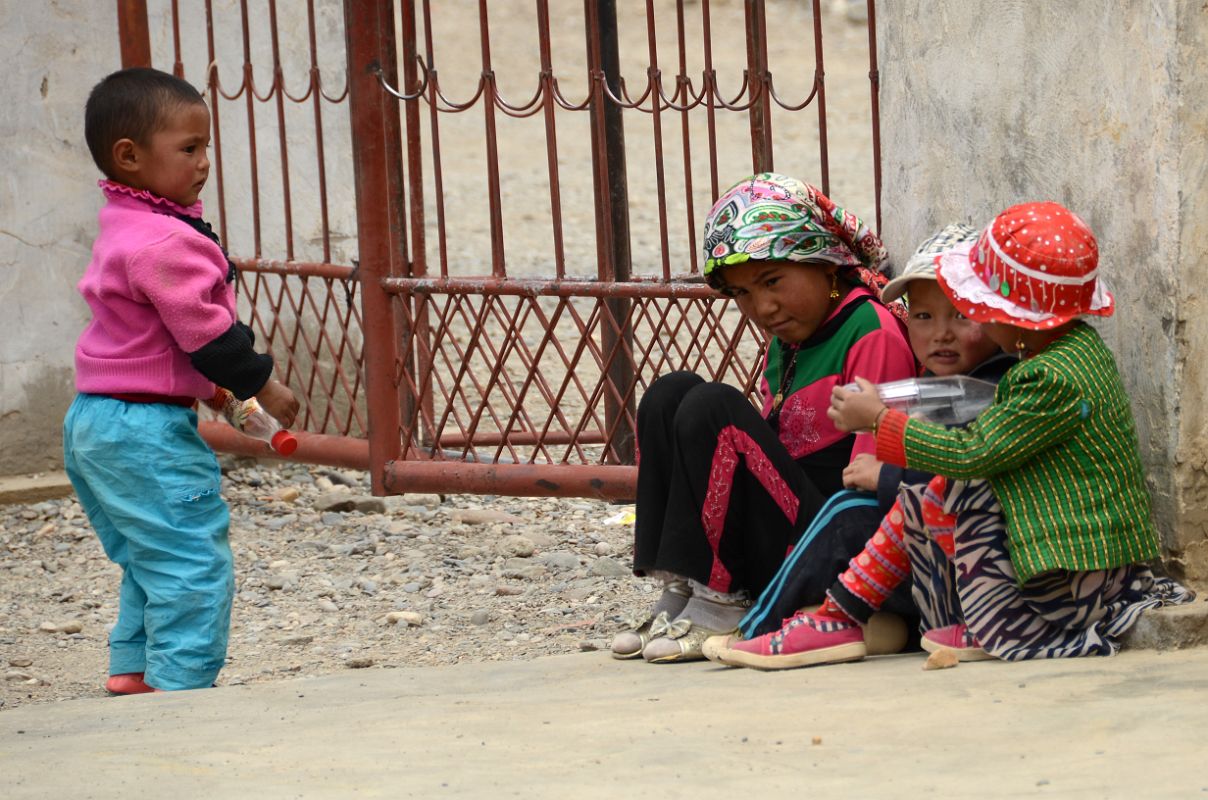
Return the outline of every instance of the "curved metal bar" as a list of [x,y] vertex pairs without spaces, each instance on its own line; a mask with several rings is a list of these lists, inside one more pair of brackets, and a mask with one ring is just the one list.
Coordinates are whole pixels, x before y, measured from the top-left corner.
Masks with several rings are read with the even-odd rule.
[[331,103],[337,104],[342,102],[348,98],[350,87],[347,79],[342,92],[338,97],[326,94],[328,93],[323,89],[321,79],[319,84],[320,96]]
[[748,70],[743,69],[743,84],[739,92],[732,101],[726,101],[720,94],[720,90],[715,81],[713,82],[712,93],[718,107],[733,111],[743,111],[748,110],[759,100],[763,89],[757,89],[752,92],[749,99],[745,104],[740,105],[736,102],[745,94],[752,85]]
[[648,80],[646,90],[638,100],[632,101],[628,94],[624,77],[619,77],[618,81],[620,92],[624,99],[623,101],[615,95],[604,80],[603,87],[606,97],[620,107],[639,110],[648,113],[652,113],[652,109],[640,108],[641,104],[652,95],[654,88],[652,77],[648,70]]
[[[408,94],[397,90],[386,82],[383,72],[380,67],[375,67],[374,72],[380,84],[385,91],[400,100],[409,101],[419,98],[424,94],[428,86],[429,80],[429,71],[423,63],[422,58],[417,56],[417,60],[421,66],[420,72],[423,77],[421,84],[414,94]],[[347,95],[347,85],[344,93]],[[435,70],[430,74],[435,75]]]
[[588,108],[591,101],[591,92],[589,87],[588,95],[581,104],[572,104],[563,97],[559,87],[558,79],[551,75],[552,90],[555,101],[561,108],[571,111],[580,111]]
[[254,65],[248,62],[244,67],[245,74],[250,93],[253,98],[262,102],[267,102],[272,99],[281,85],[279,80],[280,74],[280,70],[274,67],[272,84],[267,94],[261,96],[256,90]]
[[472,107],[484,93],[487,83],[485,74],[481,75],[477,89],[473,96],[464,103],[456,103],[448,99],[441,90],[437,76],[437,70],[433,69],[431,72],[433,92],[438,101],[444,103],[446,107],[441,109],[438,104],[438,110],[460,112]]
[[783,109],[790,111],[798,111],[803,109],[809,105],[817,94],[818,90],[819,82],[816,75],[812,89],[808,96],[799,105],[791,105],[781,100],[775,90],[770,70],[766,75],[766,83],[769,96],[777,105]]
[[298,103],[306,102],[314,93],[319,82],[318,68],[312,67],[309,71],[309,77],[305,94],[300,97],[294,97],[285,87],[283,80],[281,84],[281,90],[284,97],[293,102]]
[[538,77],[539,81],[537,91],[527,104],[520,106],[515,106],[505,101],[502,96],[494,79],[494,72],[491,78],[492,84],[495,88],[493,98],[496,106],[510,116],[521,118],[527,117],[544,107],[544,103],[540,102],[545,92],[545,82],[543,73],[539,72]]
[[[690,110],[700,105],[703,101],[707,93],[707,89],[703,89],[699,95],[695,95],[692,91],[690,78],[683,75],[677,75],[677,89],[670,99],[666,97],[661,80],[658,84],[659,96],[663,102],[662,109],[668,109],[681,112]],[[675,100],[682,94],[693,99],[688,103],[678,104]]]
[[206,72],[208,77],[207,88],[216,91],[224,100],[233,101],[239,99],[246,88],[246,84],[241,81],[239,90],[233,94],[227,94],[223,87],[218,70],[217,59],[213,59],[207,66]]

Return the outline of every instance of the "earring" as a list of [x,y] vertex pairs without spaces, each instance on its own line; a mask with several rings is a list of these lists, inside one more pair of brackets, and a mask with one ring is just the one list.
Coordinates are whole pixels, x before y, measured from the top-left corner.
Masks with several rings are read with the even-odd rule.
[[832,301],[840,297],[840,293],[837,287],[837,274],[832,272],[832,280],[829,297]]
[[1018,353],[1022,354],[1026,349],[1026,345],[1023,340],[1021,335],[1017,340],[1015,344],[1015,348]]

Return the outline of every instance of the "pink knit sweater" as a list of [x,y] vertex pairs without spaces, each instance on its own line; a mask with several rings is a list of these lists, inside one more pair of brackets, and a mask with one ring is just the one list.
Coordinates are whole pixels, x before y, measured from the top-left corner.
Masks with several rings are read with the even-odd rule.
[[99,182],[107,201],[98,214],[99,231],[88,268],[77,287],[92,310],[93,318],[78,339],[75,354],[76,390],[88,394],[143,393],[212,398],[215,386],[193,367],[187,354],[216,339],[234,324],[236,308],[233,287],[226,283],[228,265],[220,247],[170,214],[177,213],[201,217],[201,202],[186,209],[158,196],[109,181]]

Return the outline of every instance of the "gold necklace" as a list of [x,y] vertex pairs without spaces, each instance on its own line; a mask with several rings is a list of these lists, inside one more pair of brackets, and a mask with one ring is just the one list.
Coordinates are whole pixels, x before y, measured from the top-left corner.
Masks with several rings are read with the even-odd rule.
[[[778,390],[773,397],[773,402],[771,410],[771,414],[777,414],[779,411],[785,399],[785,392],[790,388],[797,357],[800,351],[800,346],[793,349],[790,358],[784,366],[780,377]],[[782,353],[784,348],[785,349],[782,343]]]

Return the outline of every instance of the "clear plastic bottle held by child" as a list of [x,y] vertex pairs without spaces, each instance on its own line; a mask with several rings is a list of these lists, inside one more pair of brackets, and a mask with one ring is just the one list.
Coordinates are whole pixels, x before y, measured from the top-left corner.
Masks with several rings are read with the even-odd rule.
[[247,436],[258,439],[268,444],[273,451],[283,456],[290,456],[296,451],[298,444],[297,438],[274,418],[262,409],[255,397],[241,400],[225,388],[217,387],[213,398],[205,402],[207,406],[220,413],[227,422]]

